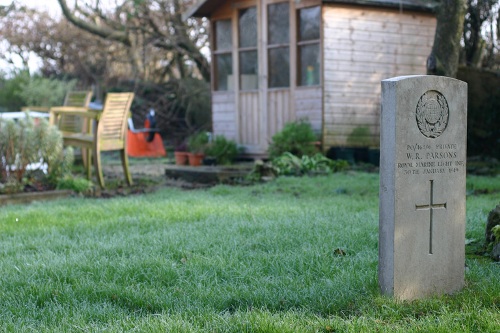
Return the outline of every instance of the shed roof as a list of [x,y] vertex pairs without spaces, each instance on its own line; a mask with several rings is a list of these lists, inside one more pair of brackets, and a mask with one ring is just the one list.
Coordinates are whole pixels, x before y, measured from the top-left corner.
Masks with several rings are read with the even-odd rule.
[[[437,0],[323,0],[324,3],[331,3],[350,4],[366,6],[371,6],[393,8],[400,8],[408,10],[412,10],[432,12],[434,11],[438,4]],[[185,13],[184,17],[189,17],[193,16],[198,17],[206,17],[210,16],[212,12],[227,0],[199,0],[198,3],[193,6]]]

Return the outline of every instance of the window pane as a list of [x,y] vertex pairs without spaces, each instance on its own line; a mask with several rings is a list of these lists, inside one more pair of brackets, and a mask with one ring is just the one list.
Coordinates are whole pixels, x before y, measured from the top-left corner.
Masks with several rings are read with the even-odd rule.
[[240,67],[240,90],[252,90],[258,88],[258,66],[257,51],[246,51],[240,53],[239,63]]
[[289,6],[288,2],[286,3],[272,4],[268,6],[268,45],[277,44],[289,44]]
[[299,10],[299,18],[300,24],[299,22],[300,27],[299,34],[299,41],[320,39],[320,6],[305,8]]
[[221,91],[225,91],[230,90],[231,92],[234,88],[232,72],[232,58],[231,54],[220,54],[216,55],[215,68],[216,75],[215,82],[215,90]]
[[239,14],[239,47],[253,47],[257,46],[257,11],[255,6],[250,8],[241,10]]
[[220,20],[215,22],[215,50],[230,50],[232,46],[231,20]]
[[306,86],[319,85],[320,81],[320,57],[319,44],[313,44],[309,45],[299,46],[299,57],[300,71],[299,69],[300,76],[299,81],[299,85]]
[[269,58],[268,62],[269,72],[269,88],[280,87],[289,87],[290,76],[289,69],[290,64],[289,53],[289,47],[282,47],[278,48],[269,49]]

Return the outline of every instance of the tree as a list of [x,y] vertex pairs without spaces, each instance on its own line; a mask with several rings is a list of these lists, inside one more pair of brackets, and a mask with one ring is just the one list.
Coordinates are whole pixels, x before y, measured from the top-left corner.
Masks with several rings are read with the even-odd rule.
[[[495,19],[497,19],[497,30],[500,26],[496,16],[500,15],[500,6],[498,6],[498,0],[467,0],[467,12],[465,16],[463,37],[464,43],[464,60],[467,66],[474,67],[493,67],[495,57],[498,52],[498,39],[495,39]],[[485,61],[483,62],[483,57]]]
[[[485,54],[485,50],[488,49],[489,54],[488,58],[492,58],[494,51],[495,43],[493,23],[495,14],[494,9],[495,6],[498,2],[498,0],[467,0],[467,4],[468,8],[465,16],[463,36],[464,44],[464,52],[465,62],[467,66],[476,67],[480,67],[482,58]],[[487,42],[482,36],[482,32],[484,23],[490,21],[489,33],[490,32],[489,40]]]
[[28,61],[33,55],[37,55],[41,60],[41,72],[44,77],[78,77],[80,87],[88,88],[93,85],[98,88],[112,77],[122,75],[129,75],[124,49],[115,47],[109,42],[75,27],[63,19],[53,17],[42,11],[37,11],[24,7],[17,7],[8,14],[0,18],[0,36],[6,43],[1,44],[4,52],[0,52],[0,57],[11,63],[14,63],[14,56],[22,60],[23,67],[28,69]]
[[163,68],[158,69],[166,75],[173,75],[179,77],[185,77],[190,75],[188,66],[189,62],[194,64],[198,72],[205,80],[210,81],[210,69],[208,61],[201,51],[202,47],[206,46],[208,39],[206,32],[206,20],[193,19],[183,20],[181,15],[193,1],[183,0],[127,0],[117,1],[117,5],[112,11],[101,8],[99,0],[86,2],[82,8],[76,0],[73,8],[69,7],[66,0],[58,0],[63,13],[67,20],[79,28],[106,40],[116,42],[124,46],[128,53],[130,62],[136,77],[145,78],[149,75],[145,63],[151,49],[161,49],[164,55]]
[[428,74],[440,75],[452,77],[456,77],[459,62],[459,58],[461,46],[460,43],[462,35],[465,14],[467,9],[466,0],[441,0],[438,8],[437,17],[437,24],[433,47],[427,62],[427,70]]

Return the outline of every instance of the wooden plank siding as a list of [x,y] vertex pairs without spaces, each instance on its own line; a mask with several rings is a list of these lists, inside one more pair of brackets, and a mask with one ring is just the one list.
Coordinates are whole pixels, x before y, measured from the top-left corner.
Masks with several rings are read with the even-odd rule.
[[239,121],[240,127],[239,129],[240,137],[239,143],[246,146],[258,146],[260,142],[259,141],[261,125],[261,122],[259,118],[260,112],[259,96],[258,92],[239,92],[239,111],[240,117]]
[[295,102],[295,118],[298,120],[303,119],[307,119],[311,124],[313,129],[317,134],[321,134],[322,128],[322,87],[301,87],[295,89],[294,104]]
[[227,139],[238,140],[237,123],[236,119],[237,115],[235,92],[212,92],[212,109],[213,131],[215,135],[224,135]]
[[274,89],[268,91],[267,96],[267,136],[265,139],[266,142],[270,142],[273,135],[282,129],[286,123],[291,122],[295,120],[295,116],[294,111],[291,107],[290,102],[290,89]]
[[431,50],[434,36],[436,21],[432,15],[423,13],[407,12],[395,10],[343,5],[323,5],[323,12],[324,84],[323,109],[323,145],[326,150],[332,146],[353,146],[366,145],[379,146],[380,81],[390,77],[415,74],[426,74],[426,60]]

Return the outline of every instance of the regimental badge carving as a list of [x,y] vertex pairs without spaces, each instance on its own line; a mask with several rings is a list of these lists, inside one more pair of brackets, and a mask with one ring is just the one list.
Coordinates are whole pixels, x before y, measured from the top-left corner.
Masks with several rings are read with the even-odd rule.
[[419,129],[424,136],[431,138],[437,138],[442,134],[448,125],[449,117],[449,110],[446,98],[438,91],[430,90],[423,94],[417,103],[416,112],[416,120]]

